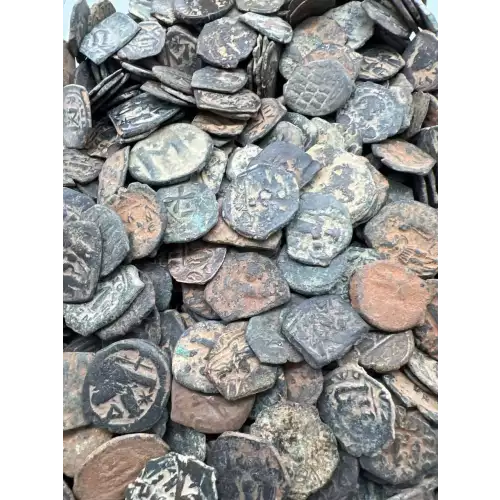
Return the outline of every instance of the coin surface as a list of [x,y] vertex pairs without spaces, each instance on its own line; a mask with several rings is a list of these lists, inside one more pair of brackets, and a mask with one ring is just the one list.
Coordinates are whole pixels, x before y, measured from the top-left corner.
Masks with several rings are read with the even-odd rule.
[[117,52],[117,57],[121,59],[132,61],[154,56],[158,55],[165,44],[166,30],[158,22],[152,21],[145,21],[138,24],[140,29],[136,35],[123,47]]
[[63,87],[63,142],[66,147],[80,149],[84,148],[92,125],[92,120],[89,96],[85,87],[79,85],[71,84]]
[[361,54],[363,58],[358,76],[359,79],[373,81],[383,81],[388,79],[397,74],[405,65],[405,61],[397,51],[389,47],[373,47],[362,51]]
[[230,70],[223,70],[218,68],[214,68],[209,65],[194,72],[192,78],[191,84],[193,88],[231,94],[239,91],[245,86],[248,77],[244,71],[240,69]]
[[246,125],[238,140],[241,144],[246,145],[254,142],[263,137],[274,128],[286,113],[286,108],[275,99],[269,98],[263,98],[261,101],[261,106],[255,116],[250,119]]
[[345,33],[347,37],[347,45],[353,49],[357,49],[361,47],[373,36],[374,28],[374,23],[363,8],[361,2],[357,1],[350,1],[343,5],[331,9],[324,14],[324,17],[335,20]]
[[323,389],[323,375],[321,370],[312,368],[306,361],[301,363],[288,363],[285,367],[284,374],[287,386],[287,400],[296,403],[308,405],[315,405]]
[[408,362],[408,367],[415,376],[427,387],[435,394],[438,394],[438,362],[417,349],[416,348]]
[[375,0],[364,0],[362,3],[362,7],[374,22],[393,35],[403,38],[408,38],[410,35],[410,30],[406,24],[396,14],[393,10],[388,8]]
[[424,30],[419,32],[410,43],[403,54],[403,58],[406,64],[403,72],[413,86],[416,91],[429,91],[436,90],[438,86],[438,39],[432,32]]
[[90,10],[86,0],[79,0],[74,3],[71,13],[69,24],[68,42],[67,42],[70,53],[75,57],[77,56],[83,40],[88,31],[89,23]]

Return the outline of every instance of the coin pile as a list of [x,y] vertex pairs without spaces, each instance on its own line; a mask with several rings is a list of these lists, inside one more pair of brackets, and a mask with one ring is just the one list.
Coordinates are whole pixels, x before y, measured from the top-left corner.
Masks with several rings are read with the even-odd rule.
[[72,9],[68,40],[63,42],[63,450],[64,498],[69,500],[238,499],[386,500],[437,499],[438,351],[438,168],[438,45],[436,20],[421,0],[130,0],[128,14],[117,12],[109,0],[88,4],[81,0]]

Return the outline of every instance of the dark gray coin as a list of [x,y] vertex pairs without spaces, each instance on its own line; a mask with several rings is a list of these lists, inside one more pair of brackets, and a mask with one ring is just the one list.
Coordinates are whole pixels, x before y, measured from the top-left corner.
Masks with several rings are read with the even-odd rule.
[[344,302],[338,298],[330,295],[326,295],[309,299],[295,307],[291,308],[284,321],[282,328],[282,333],[303,356],[306,361],[314,368],[320,368],[335,360],[340,359],[361,337],[364,332],[368,331],[369,327],[352,308],[349,304]]
[[280,18],[261,15],[253,12],[247,12],[239,17],[240,21],[248,25],[271,40],[284,44],[288,44],[292,40],[293,32],[292,27],[287,22]]
[[174,0],[174,13],[176,18],[188,24],[198,25],[207,23],[222,17],[234,6],[234,0]]
[[97,84],[90,70],[89,63],[88,61],[83,61],[75,68],[74,84],[85,87],[89,91]]
[[205,299],[204,292],[206,286],[198,285],[181,284],[183,304],[187,308],[188,312],[196,314],[201,318],[215,320],[219,320],[220,318],[218,314],[214,311]]
[[165,208],[167,215],[167,226],[164,239],[164,243],[183,243],[193,241],[208,233],[213,226],[217,223],[218,217],[218,205],[214,194],[205,184],[188,182],[160,189],[157,194],[158,198]]
[[162,332],[162,343],[161,345],[162,349],[167,350],[172,354],[175,348],[176,343],[182,334],[186,330],[182,317],[179,312],[173,309],[171,309],[160,312],[160,321]]
[[257,156],[262,150],[259,146],[253,144],[240,148],[236,148],[230,156],[227,163],[226,175],[229,180],[232,181],[239,175],[246,172],[249,168],[251,160]]
[[84,412],[94,426],[105,428],[116,433],[142,432],[149,429],[162,417],[170,392],[171,376],[167,357],[159,348],[144,340],[132,339],[119,341],[99,351],[90,366],[85,378],[82,396]]
[[75,82],[75,57],[71,53],[68,47],[68,43],[63,40],[63,86],[75,83],[80,84],[77,82]]
[[89,91],[89,97],[92,98],[103,95],[100,91],[106,86],[105,93],[110,87],[107,86],[108,83],[113,82],[113,86],[120,78],[123,74],[123,69],[118,69],[118,70],[109,75],[101,80],[98,84]]
[[286,3],[286,0],[236,0],[237,7],[240,11],[247,12],[252,12],[262,14],[270,14],[278,12],[282,6]]
[[393,91],[382,86],[371,82],[363,82],[356,85],[354,92],[343,108],[339,109],[337,113],[337,122],[342,124],[348,127],[353,126],[358,130],[364,143],[371,143],[378,142],[394,135],[398,132],[402,124],[405,112],[405,108],[397,99]]
[[404,483],[415,479],[434,468],[437,464],[437,451],[438,441],[436,433],[418,411],[407,411],[402,407],[397,407],[396,417],[395,434],[394,440],[373,455],[360,458],[360,464],[362,468],[381,480],[393,485]]
[[430,98],[430,94],[419,91],[417,91],[412,94],[412,114],[410,124],[408,128],[405,132],[403,136],[404,138],[408,139],[414,136],[419,132],[423,125],[425,119],[427,115],[429,108]]
[[95,333],[101,339],[107,341],[125,336],[134,327],[140,324],[153,310],[155,306],[155,292],[153,284],[149,276],[143,273],[139,273],[139,277],[144,284],[144,287],[124,313],[116,320]]
[[96,83],[99,83],[102,79],[102,77],[99,70],[99,66],[94,63],[88,59],[87,58],[88,64],[89,62],[91,72],[93,77],[94,78]]
[[309,155],[293,144],[282,141],[275,141],[264,148],[257,156],[250,160],[249,167],[259,164],[267,164],[282,167],[295,175],[299,188],[301,188],[311,181],[311,180],[320,169],[319,163],[313,160]]
[[100,276],[106,276],[116,269],[121,262],[125,259],[130,249],[128,237],[123,224],[119,216],[112,210],[106,206],[102,205],[95,205],[85,212],[84,219],[93,222],[98,226],[102,239],[102,256]]
[[127,339],[140,339],[145,340],[155,345],[160,346],[162,338],[160,314],[158,310],[155,306],[150,313],[138,324],[133,326],[129,331],[126,336]]
[[436,160],[438,159],[438,125],[435,126],[427,127],[420,130],[420,131],[415,137],[414,141],[417,146],[426,153]]
[[172,26],[176,22],[176,18],[174,10],[174,0],[153,0],[152,5],[151,12],[154,17],[161,21],[164,25],[168,26]]
[[186,94],[168,86],[161,84],[161,88],[170,95],[170,99],[175,96],[177,104],[180,100],[181,105],[187,106],[190,105],[195,105],[196,103],[195,98],[190,95]]
[[[417,33],[420,31],[415,20],[407,8],[405,3],[401,0],[390,0],[393,5],[400,16],[402,21],[410,28],[412,32]],[[410,3],[414,7],[410,0],[409,4]]]
[[318,60],[336,60],[343,66],[347,74],[353,81],[357,78],[361,68],[363,57],[357,52],[348,47],[334,44],[321,44],[303,57],[303,64]]
[[151,185],[159,186],[182,180],[193,173],[200,171],[207,163],[213,149],[213,144],[209,135],[205,132],[190,124],[173,124],[160,129],[135,145],[130,152],[129,173],[136,179]]
[[160,59],[161,63],[184,72],[188,74],[192,74],[201,67],[201,62],[196,54],[197,38],[192,35],[188,30],[180,26],[172,26],[168,31],[166,37],[164,58]]
[[99,0],[90,7],[90,15],[88,25],[88,31],[91,31],[92,29],[106,18],[116,12],[116,10],[110,0]]
[[182,455],[191,456],[201,461],[205,461],[206,451],[206,435],[186,426],[170,421],[167,426],[166,433],[164,437],[165,442],[168,444],[171,450]]
[[137,89],[128,90],[122,93],[111,99],[108,103],[108,104],[110,108],[122,103],[140,94],[141,93],[139,89],[140,88],[140,84],[139,83]]
[[405,110],[401,126],[398,132],[400,134],[408,129],[411,123],[413,112],[413,87],[402,73],[398,73],[390,82],[389,88],[394,94],[397,100],[403,105]]
[[260,240],[265,240],[272,234],[288,224],[298,210],[299,200],[299,189],[295,176],[280,167],[276,168],[263,164],[254,166],[244,175],[237,177],[231,184],[223,200],[222,215],[225,221],[236,231],[244,236]]
[[156,80],[156,78],[152,71],[143,67],[123,61],[121,64],[123,69],[136,76],[140,80]]
[[79,220],[83,212],[95,204],[91,197],[67,187],[63,187],[63,220]]
[[287,112],[283,119],[283,120],[291,123],[299,128],[302,132],[306,140],[303,148],[307,151],[307,150],[316,144],[317,139],[318,135],[318,131],[316,127],[313,122],[301,114],[293,112]]
[[85,152],[74,149],[63,149],[63,176],[66,176],[79,183],[87,184],[93,181],[98,177],[104,163],[101,159],[89,157]]
[[172,296],[173,285],[171,277],[167,269],[160,265],[153,262],[145,261],[138,261],[137,264],[138,269],[142,271],[142,273],[148,275],[153,284],[155,292],[155,303],[157,308],[160,312],[166,310],[169,306]]
[[327,11],[323,16],[335,20],[347,35],[347,45],[355,50],[361,47],[373,36],[374,28],[374,21],[369,17],[359,1],[350,1],[345,4]]
[[388,47],[373,47],[361,52],[363,59],[358,77],[360,80],[383,81],[388,79],[397,74],[399,70],[403,68],[405,64],[404,60],[398,52]]
[[[353,500],[357,498],[358,492],[359,462],[356,458],[341,450],[339,452],[339,462],[329,482],[318,491],[310,496],[308,500]],[[349,2],[354,4],[359,2]]]
[[130,147],[126,146],[110,156],[103,164],[99,177],[98,195],[97,198],[98,202],[102,204],[111,196],[117,193],[118,189],[124,186],[128,165]]
[[401,183],[393,179],[388,178],[389,186],[388,192],[387,203],[392,203],[398,201],[414,201],[414,197],[412,188]]
[[428,91],[436,90],[438,87],[438,39],[431,31],[420,31],[410,43],[403,54],[403,58],[406,63],[403,72],[413,86],[415,90]]
[[75,498],[71,490],[64,480],[63,481],[63,500],[75,500]]
[[104,117],[95,124],[90,132],[86,147],[88,154],[93,157],[106,158],[110,156],[120,148],[118,141],[118,136],[115,128],[107,116]]
[[225,138],[231,138],[236,137],[241,134],[247,123],[238,120],[234,120],[230,118],[219,116],[209,112],[200,112],[195,117],[191,123],[200,129],[214,136]]
[[111,110],[108,115],[116,129],[119,136],[123,138],[130,138],[142,134],[153,131],[176,114],[180,109],[176,106],[161,100],[147,93],[143,93],[138,96],[131,99]]
[[276,90],[279,66],[279,62],[281,53],[281,45],[276,42],[272,41],[268,44],[264,54],[263,52],[260,68],[260,82],[256,90],[259,96],[264,97],[276,97]]
[[259,110],[261,103],[259,97],[248,89],[244,89],[234,94],[224,94],[201,90],[194,90],[197,107],[200,109],[205,109],[224,116],[228,116],[237,119],[237,114],[249,114],[248,118]]
[[395,13],[395,12],[382,5],[374,0],[363,0],[362,6],[370,18],[376,23],[392,34],[404,38],[408,38],[410,35],[410,30],[406,24]]
[[89,96],[85,87],[73,84],[63,86],[63,138],[64,146],[68,148],[75,148],[80,149],[84,148],[92,125],[92,119]]
[[283,89],[286,105],[292,109],[300,113],[312,116],[323,116],[332,113],[345,104],[354,88],[353,82],[347,74],[343,66],[338,61],[322,60],[320,61],[313,61],[297,68],[292,74]]
[[287,399],[287,388],[283,370],[281,367],[278,367],[276,381],[273,387],[263,392],[258,393],[256,396],[255,402],[252,408],[249,418],[256,419],[259,413],[265,409]]
[[65,222],[63,229],[63,302],[70,303],[76,303],[87,302],[94,296],[101,267],[102,244],[99,228],[94,222],[79,220]]
[[129,42],[117,52],[118,58],[132,61],[145,58],[155,56],[163,49],[165,42],[166,30],[158,22],[152,21],[146,21],[139,23],[140,31],[135,35],[133,39]]
[[71,329],[80,334],[86,336],[93,333],[114,321],[122,315],[144,287],[144,283],[140,280],[137,269],[133,266],[124,266],[105,281],[100,282],[97,286],[95,293],[90,301],[82,304],[64,304],[64,316],[66,323]]
[[276,127],[259,142],[259,147],[264,148],[276,141],[288,143],[294,145],[303,150],[306,139],[304,135],[300,129],[291,123],[282,121],[278,123]]
[[231,71],[214,68],[210,66],[207,66],[194,72],[192,78],[191,84],[193,88],[231,94],[240,91],[245,85],[248,78],[244,70],[236,69]]
[[436,34],[438,33],[438,23],[434,15],[425,4],[422,0],[410,0],[414,5],[418,11],[422,19],[425,28]]
[[245,334],[247,343],[262,363],[277,364],[283,364],[287,362],[299,362],[304,358],[297,351],[281,333],[281,327],[284,319],[288,311],[291,306],[297,304],[300,300],[294,298],[298,296],[292,296],[291,300],[288,304],[250,318]]
[[316,405],[318,399],[323,389],[323,374],[321,370],[312,368],[306,361],[301,363],[288,363],[285,368],[285,378],[287,385],[287,400],[293,402],[308,405]]
[[238,140],[241,144],[246,145],[254,142],[263,137],[274,128],[286,113],[286,108],[275,99],[269,98],[263,98],[261,101],[261,107],[254,117],[250,119]]
[[154,66],[152,70],[154,75],[157,77],[160,82],[170,87],[182,92],[186,94],[191,94],[193,93],[191,85],[191,76],[177,69],[166,66]]
[[346,301],[349,301],[349,284],[352,274],[359,268],[369,263],[382,259],[382,256],[374,250],[369,248],[361,248],[350,246],[340,255],[332,261],[332,265],[336,265],[341,275],[336,281],[334,285],[330,290],[331,294],[336,295]]
[[257,35],[253,30],[237,20],[233,18],[224,18],[207,23],[203,28],[198,38],[197,53],[204,61],[213,66],[224,68],[236,68],[238,64],[249,56],[256,43]]
[[71,14],[69,24],[68,44],[68,48],[74,57],[78,56],[79,49],[83,39],[88,32],[88,27],[90,12],[90,10],[86,0],[78,0],[74,5]]
[[152,0],[129,0],[128,10],[131,15],[135,18],[137,18],[143,21],[151,19],[152,5]]
[[408,367],[418,380],[431,390],[434,394],[438,395],[438,361],[431,358],[417,349],[416,348],[408,363]]
[[[325,377],[323,392],[318,401],[318,407],[322,420],[330,426],[345,449],[349,454],[358,457],[362,455],[372,455],[394,439],[395,407],[389,392],[381,383],[371,377],[361,368],[351,365],[347,365],[338,368]],[[351,425],[354,420],[356,425]]]
[[117,51],[128,43],[137,33],[140,29],[139,25],[128,16],[122,13],[117,12],[104,19],[104,20],[92,29],[92,31],[85,36],[80,47],[80,52],[86,56],[96,64],[100,64]]
[[98,181],[94,181],[87,184],[83,184],[77,183],[76,186],[79,191],[89,196],[95,201],[97,200]]
[[118,74],[113,80],[109,82],[91,99],[91,103],[93,112],[104,107],[107,111],[113,107],[108,104],[111,99],[116,95],[127,82],[130,78],[130,74]]
[[247,498],[262,500],[286,498],[289,490],[290,480],[283,460],[275,447],[265,440],[246,434],[231,432],[225,432],[215,440],[211,446],[207,448],[207,463],[216,469],[217,481],[217,488],[219,500],[233,500],[242,494]]
[[330,264],[326,267],[305,265],[289,257],[286,245],[281,251],[277,261],[278,266],[284,277],[291,289],[306,296],[321,295],[328,293],[337,283],[343,276],[342,272],[345,267],[344,261],[344,257],[341,255],[333,259]]
[[328,267],[333,258],[343,251],[349,244],[352,238],[352,225],[347,207],[342,203],[336,200],[334,195],[318,193],[304,193],[300,199],[299,209],[295,217],[286,228],[288,255],[299,262],[307,265]]
[[162,414],[162,415],[158,421],[153,425],[149,431],[145,431],[148,433],[153,433],[157,435],[159,437],[163,438],[164,435],[166,431],[167,423],[169,419],[169,413],[168,409],[165,409]]
[[[346,150],[345,142],[342,125],[338,124],[333,124],[325,119],[317,117],[313,117],[311,122],[314,123],[318,131],[318,136],[316,146],[324,146],[322,147],[323,151],[328,150],[329,156],[338,156],[340,152]],[[316,155],[322,150],[318,147],[312,148]],[[324,164],[330,163],[326,157],[325,160],[321,162]]]
[[165,90],[165,88],[160,83],[151,81],[147,81],[141,86],[141,90],[150,94],[156,98],[176,106],[188,106],[188,103],[183,100],[178,98]]

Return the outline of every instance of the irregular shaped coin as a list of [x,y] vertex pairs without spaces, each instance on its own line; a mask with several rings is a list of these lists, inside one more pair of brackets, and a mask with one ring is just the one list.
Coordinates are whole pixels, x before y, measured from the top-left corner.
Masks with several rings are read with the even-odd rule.
[[180,70],[187,74],[191,75],[201,67],[201,61],[197,56],[196,52],[197,42],[197,38],[190,33],[187,29],[181,26],[175,25],[168,29],[164,50],[159,58],[162,64]]
[[85,147],[92,125],[92,120],[90,102],[89,96],[85,87],[79,85],[71,84],[63,87],[63,137],[64,147],[71,148],[81,149]]
[[285,142],[297,146],[303,150],[306,139],[301,130],[296,126],[288,122],[282,121],[276,125],[273,130],[266,135],[259,143],[260,148],[264,148],[276,141]]
[[426,282],[429,287],[432,281],[436,281],[436,289],[431,291],[432,299],[427,308],[426,316],[424,324],[415,328],[414,331],[416,346],[422,351],[434,359],[438,360],[438,303],[437,280],[427,280]]
[[174,422],[169,421],[164,439],[169,446],[171,450],[182,455],[191,456],[204,462],[206,454],[206,436],[202,433],[190,428]]
[[183,304],[188,310],[190,312],[207,319],[221,319],[205,300],[204,295],[205,287],[200,285],[191,285],[182,283],[181,286],[182,290]]
[[403,58],[406,64],[403,72],[413,86],[416,91],[429,91],[436,90],[438,86],[438,40],[435,34],[429,31],[423,30],[418,33],[408,46],[403,54]]
[[158,55],[165,45],[166,30],[157,21],[145,21],[138,24],[140,29],[133,39],[129,42],[117,52],[117,57],[124,60],[133,61]]
[[243,12],[251,12],[263,14],[270,14],[278,12],[282,6],[286,3],[285,0],[236,0],[236,4],[239,10]]
[[72,10],[69,23],[68,44],[68,49],[75,58],[77,56],[84,37],[88,33],[90,10],[86,0],[79,0],[74,3]]
[[434,393],[438,395],[438,362],[416,349],[408,362],[408,366],[411,371],[417,378],[419,380]]
[[364,0],[362,3],[362,7],[373,21],[390,33],[398,37],[407,38],[410,36],[410,30],[406,24],[396,15],[394,11],[386,7],[380,3],[373,0]]
[[250,144],[263,137],[274,128],[286,113],[286,108],[274,98],[263,98],[261,101],[261,107],[254,117],[249,120],[245,128],[239,137],[238,141],[244,145]]
[[237,92],[243,88],[247,82],[248,77],[245,71],[240,69],[230,70],[223,70],[218,68],[214,68],[210,66],[206,66],[198,70],[193,73],[191,84],[193,88],[198,89],[231,94]]
[[280,402],[286,399],[287,393],[286,382],[284,376],[283,370],[281,367],[277,367],[277,375],[275,384],[268,390],[258,393],[250,416],[251,419],[255,419],[262,410]]
[[406,65],[404,60],[397,51],[389,47],[379,46],[381,47],[372,47],[361,52],[363,59],[362,61],[358,78],[362,80],[379,81],[383,81],[388,79],[395,75]]
[[237,118],[245,121],[258,111],[261,105],[259,97],[254,93],[246,89],[243,89],[233,94],[223,94],[218,92],[214,92],[196,89],[194,93],[196,104],[199,109],[206,109],[222,116],[227,116],[235,119]]
[[285,21],[277,17],[266,16],[252,12],[247,12],[239,17],[239,21],[248,25],[269,39],[284,44],[288,44],[292,40],[293,32],[292,27]]
[[312,368],[306,361],[301,363],[288,363],[285,367],[284,373],[287,386],[287,400],[296,403],[308,405],[316,405],[318,399],[323,389],[323,374],[321,370]]
[[92,158],[82,151],[75,149],[63,149],[63,175],[81,184],[88,184],[95,180],[99,175],[104,163],[100,158]]
[[[361,368],[350,364],[338,368],[327,375],[324,381],[324,389],[318,401],[318,408],[322,420],[330,426],[345,449],[349,454],[358,457],[363,455],[370,456],[376,453],[387,443],[391,443],[395,434],[395,407],[389,392],[383,385],[371,377]],[[355,421],[356,425],[351,424]]]

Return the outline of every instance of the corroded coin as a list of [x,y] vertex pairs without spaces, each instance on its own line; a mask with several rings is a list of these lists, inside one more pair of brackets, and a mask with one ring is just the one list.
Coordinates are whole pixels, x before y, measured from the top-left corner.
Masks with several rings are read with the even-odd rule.
[[286,498],[289,491],[290,479],[281,456],[277,449],[267,441],[251,435],[234,432],[227,432],[217,438],[207,451],[207,463],[215,468],[217,477],[217,489],[220,500],[233,500],[241,495],[257,500],[278,499]]
[[92,120],[89,96],[86,89],[79,85],[71,84],[63,87],[63,139],[64,145],[68,148],[75,148],[80,149],[84,148],[92,125]]
[[380,3],[373,0],[364,0],[362,3],[362,7],[373,21],[392,34],[399,37],[406,38],[410,37],[410,30],[407,26],[394,11],[386,7]]
[[192,176],[191,181],[205,184],[215,195],[219,192],[225,173],[227,161],[227,154],[221,149],[214,147],[212,154],[209,159],[207,164],[202,171]]
[[74,3],[72,10],[69,23],[68,44],[68,49],[75,58],[78,55],[79,49],[83,39],[88,32],[90,11],[89,7],[86,0],[79,0]]
[[255,419],[262,410],[280,402],[286,399],[287,393],[286,382],[284,377],[283,368],[277,366],[277,375],[275,384],[268,390],[258,393],[256,396],[255,402],[250,415],[250,419]]
[[415,137],[416,146],[429,155],[437,161],[438,157],[438,125],[434,126],[422,128],[419,132]]
[[125,493],[125,500],[147,500],[151,498],[167,498],[189,490],[189,498],[193,500],[217,500],[217,496],[215,471],[213,467],[208,466],[199,460],[173,452],[169,452],[165,456],[150,460],[135,480],[129,484]]
[[296,146],[303,149],[306,139],[304,135],[300,129],[291,123],[282,121],[278,123],[274,129],[265,136],[259,143],[260,148],[264,148],[276,141],[285,142]]
[[139,81],[151,79],[152,80],[156,80],[156,78],[152,71],[136,64],[132,64],[125,61],[121,62],[122,68],[133,75],[137,76]]
[[333,195],[312,192],[303,194],[300,199],[299,209],[295,217],[286,228],[287,242],[287,251],[290,257],[306,265],[328,267],[332,259],[348,246],[352,237],[352,227],[349,213],[347,207],[342,203],[336,200]]
[[172,89],[166,90],[167,88],[159,83],[148,80],[139,88],[143,91],[149,94],[162,101],[175,105],[183,107],[184,106],[188,106],[191,104],[186,101],[177,97],[171,93]]
[[219,392],[229,401],[240,399],[266,390],[272,387],[276,380],[277,372],[275,367],[261,364],[247,343],[245,337],[247,322],[239,321],[226,326],[222,334],[218,337],[209,353],[206,368],[207,378],[213,382]]
[[206,435],[188,427],[182,425],[175,422],[169,421],[167,427],[164,439],[169,446],[171,450],[185,456],[191,456],[204,462],[206,454]]
[[129,42],[117,52],[117,57],[121,59],[132,61],[154,56],[160,53],[165,44],[166,30],[158,22],[152,21],[145,21],[138,24],[140,29],[133,39]]
[[256,76],[260,75],[260,79],[256,87],[256,91],[259,96],[263,98],[268,97],[276,97],[276,92],[279,62],[281,53],[281,45],[275,41],[270,41],[262,55],[260,69],[254,69],[259,72],[255,74]]
[[238,9],[243,12],[252,12],[262,14],[270,14],[278,12],[282,6],[286,3],[286,0],[236,0],[236,4]]
[[151,19],[152,9],[152,0],[129,0],[128,11],[132,16],[141,20],[146,20]]
[[111,15],[117,11],[110,0],[99,0],[90,7],[90,15],[88,23],[88,31],[91,31],[93,27],[94,27]]
[[438,86],[438,40],[436,36],[429,31],[420,31],[410,43],[403,54],[403,58],[406,64],[403,72],[413,86],[416,91],[429,91],[436,90]]
[[291,112],[287,112],[282,121],[287,121],[298,127],[302,132],[306,140],[304,145],[304,149],[307,150],[311,147],[316,143],[317,139],[318,132],[316,126],[312,122],[304,116],[298,113]]
[[271,98],[263,98],[261,101],[261,105],[259,110],[254,117],[250,119],[245,128],[238,138],[239,142],[244,145],[250,144],[265,136],[270,130],[272,130],[283,117],[286,113],[286,108],[275,99]]
[[197,38],[190,33],[185,27],[175,25],[169,28],[166,37],[164,52],[160,60],[162,64],[180,70],[187,74],[192,74],[201,67],[201,62],[196,54]]
[[171,417],[172,421],[194,429],[200,432],[208,434],[219,434],[228,431],[232,431],[240,429],[249,416],[255,400],[255,395],[235,401],[229,401],[219,395],[211,394],[205,394],[193,391],[179,384],[174,379],[172,382],[171,405]]
[[248,12],[239,16],[239,21],[240,21],[248,25],[269,39],[284,44],[288,44],[292,39],[293,31],[290,25],[284,20],[277,17],[264,16],[254,12]]
[[387,205],[365,226],[364,233],[368,245],[376,250],[385,258],[404,265],[415,272],[420,276],[425,278],[434,276],[438,270],[438,219],[437,210],[416,201],[399,201]]
[[84,412],[96,427],[103,427],[115,433],[140,432],[149,429],[160,419],[170,394],[171,374],[167,357],[159,348],[144,340],[134,339],[130,340],[121,340],[99,351],[90,366],[85,378],[82,397]]
[[381,449],[371,456],[364,456],[359,459],[361,467],[378,478],[392,485],[409,482],[437,466],[437,455],[438,439],[436,433],[418,411],[407,411],[402,407],[397,406],[396,411],[395,439],[388,443]]
[[168,351],[171,355],[175,348],[176,343],[182,334],[186,329],[183,318],[179,312],[173,309],[171,309],[160,312],[160,323],[162,335],[161,348]]
[[299,200],[299,189],[295,176],[280,167],[275,168],[265,164],[253,166],[245,175],[239,176],[231,183],[223,201],[222,214],[227,223],[235,230],[242,235],[259,240],[264,240],[283,227],[290,221],[298,210]]
[[177,69],[166,66],[153,66],[152,71],[161,83],[182,92],[186,94],[192,94],[191,79],[193,78],[189,75]]
[[[389,392],[381,383],[371,377],[361,368],[351,365],[347,365],[337,368],[325,377],[323,392],[318,401],[318,408],[322,420],[330,426],[345,449],[349,454],[357,457],[366,455],[370,456],[379,451],[386,443],[392,443],[395,431],[395,407]],[[356,425],[351,424],[355,421]]]
[[167,269],[163,266],[157,263],[149,261],[140,261],[135,264],[143,274],[147,274],[152,281],[155,291],[155,303],[159,311],[163,311],[168,308],[172,295],[172,290],[173,286],[171,277]]
[[229,180],[232,181],[241,174],[246,173],[249,169],[251,160],[257,156],[262,150],[262,148],[254,144],[250,144],[242,148],[235,148],[228,160],[226,175]]
[[213,150],[213,144],[209,135],[193,125],[183,123],[166,126],[155,132],[145,139],[137,143],[130,152],[129,167],[130,174],[136,179],[151,185],[163,185],[181,180],[193,173],[201,170],[206,164]]
[[303,59],[303,63],[304,65],[312,61],[321,60],[336,60],[342,65],[348,77],[353,81],[357,78],[361,68],[363,57],[349,47],[333,44],[321,44],[306,55]]
[[397,99],[395,94],[392,90],[371,82],[362,82],[357,84],[350,98],[343,108],[339,109],[337,113],[337,122],[346,126],[354,126],[359,132],[362,138],[363,143],[371,143],[378,142],[394,135],[398,132],[402,124],[405,112],[405,107]]
[[379,81],[383,81],[388,79],[395,75],[404,67],[405,63],[404,59],[400,56],[398,52],[388,47],[372,47],[361,52],[363,59],[362,61],[358,78],[362,80]]
[[82,213],[95,204],[94,200],[89,196],[67,187],[63,187],[63,221],[76,220],[80,220]]
[[318,399],[323,389],[323,375],[321,370],[312,368],[306,361],[301,363],[288,363],[285,367],[285,378],[287,386],[287,400],[293,402],[308,405],[316,405]]
[[219,116],[213,113],[207,112],[200,112],[193,119],[192,124],[211,135],[228,138],[231,137],[237,137],[242,133],[246,125],[245,121],[235,120],[228,117]]
[[358,269],[351,278],[349,293],[352,305],[366,321],[376,328],[388,332],[400,332],[423,324],[425,318],[426,308],[431,298],[426,284],[414,272],[400,264],[388,261],[377,261]]
[[205,299],[204,295],[205,287],[201,285],[191,285],[182,283],[182,291],[183,303],[190,312],[194,313],[203,318],[216,320],[220,319],[218,315],[210,306]]
[[216,92],[195,89],[194,93],[196,104],[199,109],[205,109],[224,116],[228,116],[235,119],[239,118],[246,120],[259,110],[261,103],[259,97],[254,93],[246,89],[233,94],[223,94]]
[[298,497],[306,497],[326,484],[331,477],[339,461],[336,439],[331,429],[320,420],[317,409],[312,406],[288,402],[282,402],[263,410],[258,416],[255,422],[249,430],[252,435],[263,439],[277,447],[280,451],[285,467],[290,474],[291,482],[290,496]]
[[226,247],[204,244],[198,241],[192,243],[176,247],[169,252],[168,261],[168,268],[173,278],[178,282],[194,284],[204,284],[211,280],[223,263],[226,253]]
[[97,84],[91,72],[90,67],[90,61],[82,61],[73,72],[74,74],[74,81],[70,81],[63,84],[66,85],[72,83],[83,86],[89,91]]
[[97,197],[97,202],[103,204],[111,196],[117,193],[118,189],[124,186],[128,165],[130,147],[126,146],[108,157],[102,166],[99,176],[99,181]]
[[412,94],[412,115],[409,127],[404,133],[404,137],[407,139],[412,137],[418,133],[422,127],[428,113],[431,96],[431,94],[425,93],[421,91],[417,91]]
[[375,156],[381,159],[383,164],[394,170],[419,175],[427,175],[437,162],[434,158],[416,146],[400,139],[391,139],[381,143],[372,145],[372,151]]
[[236,68],[239,62],[247,58],[250,54],[255,45],[257,38],[257,34],[250,28],[236,19],[232,18],[222,18],[205,24],[199,36],[197,46],[197,54],[207,63],[214,66],[224,68]]
[[63,149],[63,177],[67,177],[78,183],[87,184],[93,181],[98,177],[104,163],[102,159],[89,157],[85,152],[75,149]]
[[331,295],[325,295],[311,298],[294,307],[290,308],[284,320],[282,327],[282,333],[303,356],[306,361],[314,368],[321,368],[329,363],[342,357],[361,337],[364,332],[368,331],[369,327],[349,304]]
[[287,284],[275,264],[268,258],[256,253],[237,253],[231,250],[227,255],[222,266],[212,280],[207,285],[205,291],[205,298],[208,303],[223,320],[227,322],[239,319],[251,317],[284,304],[290,299],[290,292]]
[[[159,201],[163,206],[166,212],[166,227],[164,239],[164,243],[184,243],[196,240],[208,232],[218,221],[218,205],[214,194],[205,184],[199,183],[186,182],[158,190],[157,195]],[[206,135],[203,131],[198,131]]]
[[88,302],[94,295],[101,269],[102,249],[102,242],[99,228],[94,222],[79,220],[65,222],[63,229],[63,302],[70,303]]
[[408,362],[408,366],[412,373],[427,387],[435,394],[438,394],[438,362],[417,349],[415,349],[412,356]]
[[174,12],[175,18],[189,24],[197,25],[204,24],[222,17],[234,6],[234,0],[173,0]]
[[130,248],[130,252],[129,257],[131,260],[145,257],[155,250],[161,243],[165,231],[166,223],[166,213],[162,205],[158,200],[155,193],[149,186],[139,183],[130,183],[127,188],[119,188],[116,194],[111,196],[106,200],[106,204],[116,212],[120,217],[129,236]]
[[113,54],[123,47],[138,33],[140,29],[139,25],[128,16],[119,12],[115,12],[95,26],[83,39],[80,48],[80,52],[89,58],[94,64],[100,64]]
[[429,287],[431,282],[436,281],[436,289],[431,291],[432,299],[427,308],[427,310],[424,324],[414,329],[415,341],[418,348],[422,351],[430,356],[434,359],[438,360],[438,303],[437,280],[427,280],[426,282]]
[[244,70],[239,69],[231,70],[223,70],[209,66],[207,66],[194,72],[193,74],[191,83],[192,87],[198,89],[231,94],[240,91],[245,85],[248,78]]

